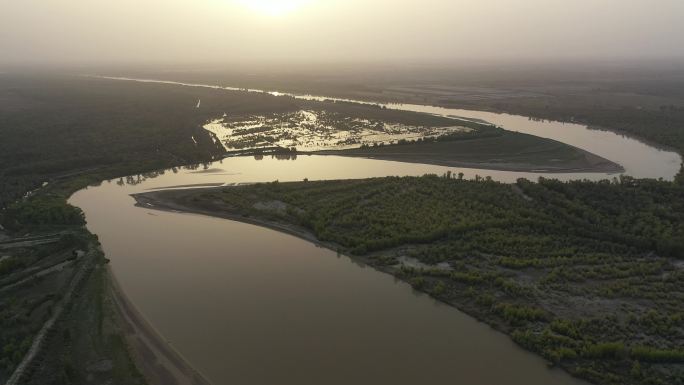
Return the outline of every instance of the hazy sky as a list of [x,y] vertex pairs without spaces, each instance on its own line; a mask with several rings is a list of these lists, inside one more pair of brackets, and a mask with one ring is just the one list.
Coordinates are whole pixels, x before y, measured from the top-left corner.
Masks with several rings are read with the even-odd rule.
[[684,57],[684,0],[251,0],[0,0],[0,62],[105,62],[208,62],[265,60],[278,61],[391,61],[402,60],[423,61],[511,59],[659,57]]

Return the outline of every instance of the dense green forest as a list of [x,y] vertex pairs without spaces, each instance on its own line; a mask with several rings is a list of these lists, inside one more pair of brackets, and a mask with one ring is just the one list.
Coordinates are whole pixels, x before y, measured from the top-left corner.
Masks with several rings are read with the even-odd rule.
[[[311,233],[329,246],[349,253],[412,284],[416,288],[456,306],[510,334],[516,342],[580,376],[601,384],[681,384],[684,374],[684,189],[672,183],[624,178],[601,182],[562,182],[544,178],[535,183],[521,179],[514,186],[485,180],[468,181],[450,177],[429,176],[345,181],[270,183],[219,189],[157,192],[148,195],[157,205],[167,201],[208,212],[230,213],[247,219],[263,219],[291,225]],[[284,205],[254,204],[278,201]]]

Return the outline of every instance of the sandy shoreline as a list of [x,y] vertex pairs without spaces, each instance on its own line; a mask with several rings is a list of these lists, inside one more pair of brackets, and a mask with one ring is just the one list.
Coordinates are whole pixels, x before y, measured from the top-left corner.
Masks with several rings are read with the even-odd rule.
[[[191,214],[195,214],[231,220],[263,227],[288,234],[334,251],[339,249],[339,246],[333,243],[320,241],[315,235],[308,230],[299,226],[288,224],[283,224],[271,221],[226,212],[187,206],[168,200],[161,198],[161,196],[164,192],[170,190],[160,190],[131,195],[136,201],[136,206],[153,210]],[[176,194],[181,193],[190,193],[199,190],[208,190],[202,187],[179,190],[173,190]]]
[[130,349],[131,355],[137,367],[150,385],[212,385],[205,377],[190,365],[182,355],[169,345],[161,335],[143,316],[126,296],[109,265],[107,271],[109,278],[110,296],[114,303],[116,312],[120,319],[122,328],[122,333]]

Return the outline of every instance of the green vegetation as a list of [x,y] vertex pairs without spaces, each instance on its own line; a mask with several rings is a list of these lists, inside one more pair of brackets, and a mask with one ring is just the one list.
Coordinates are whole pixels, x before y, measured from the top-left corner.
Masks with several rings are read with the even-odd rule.
[[364,146],[360,148],[340,151],[324,151],[320,154],[334,154],[400,161],[444,165],[454,167],[474,167],[516,171],[546,170],[551,172],[590,171],[614,172],[623,170],[620,166],[608,160],[554,140],[542,138],[531,135],[507,131],[499,128],[488,126],[475,131],[456,133],[432,139],[400,141],[396,145],[374,146]]
[[66,204],[64,197],[46,191],[11,205],[7,215],[12,230],[22,232],[0,242],[0,285],[0,382],[7,380],[24,356],[47,321],[55,317],[56,323],[44,336],[42,347],[21,378],[21,384],[80,384],[96,380],[101,383],[144,384],[144,380],[131,359],[128,348],[121,339],[121,330],[111,302],[103,292],[109,288],[105,259],[96,237],[83,228],[84,220],[80,210]]
[[[413,286],[463,310],[510,334],[516,342],[575,374],[601,384],[679,384],[684,374],[684,189],[672,183],[624,178],[601,182],[564,182],[542,179],[537,184],[521,179],[513,186],[490,181],[465,181],[445,175],[344,181],[271,183],[216,189],[154,192],[140,195],[162,208],[167,201],[175,208],[182,207],[241,218],[279,223],[297,231],[310,233],[329,246],[354,255],[370,265],[401,278]],[[411,267],[400,262],[409,257],[422,267]]]
[[20,229],[23,225],[28,224],[32,226],[81,226],[85,224],[85,220],[81,211],[73,206],[65,205],[63,199],[57,196],[40,195],[16,202],[9,206],[4,215],[4,223],[10,229]]
[[[94,176],[92,181],[211,160],[222,155],[224,151],[202,127],[207,120],[225,113],[254,113],[291,110],[295,107],[290,100],[263,94],[230,92],[208,89],[122,82],[76,77],[42,76],[23,77],[2,76],[0,82],[0,177],[2,184],[0,191],[0,209],[6,207],[29,191],[40,187],[43,182],[71,178],[76,175]],[[198,98],[202,100],[201,108],[196,108]]]
[[[91,271],[79,286],[80,295],[76,296],[67,308],[67,312],[60,318],[46,340],[46,343],[36,360],[41,364],[33,367],[21,383],[29,385],[60,384],[107,383],[140,385],[148,383],[136,367],[130,354],[130,350],[122,336],[124,335],[115,307],[106,291],[111,287],[107,270],[100,268]],[[106,262],[103,255],[99,250],[94,256],[102,263]]]

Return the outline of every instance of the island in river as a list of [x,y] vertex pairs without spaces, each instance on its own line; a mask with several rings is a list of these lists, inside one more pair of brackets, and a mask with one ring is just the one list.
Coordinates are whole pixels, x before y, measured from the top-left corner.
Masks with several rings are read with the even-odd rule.
[[320,155],[335,155],[438,165],[451,167],[487,169],[505,171],[556,173],[617,173],[624,172],[624,168],[614,162],[584,150],[553,140],[515,132],[500,130],[499,135],[486,136],[455,140],[438,140],[404,142],[382,146],[366,146],[352,149],[319,151],[314,153]]
[[192,212],[262,225],[299,236],[356,258],[472,315],[511,336],[518,344],[539,354],[573,374],[599,384],[638,384],[646,378],[653,384],[673,384],[684,376],[684,333],[682,327],[682,291],[684,276],[680,259],[684,250],[682,189],[670,183],[622,178],[616,182],[563,182],[542,179],[538,184],[522,180],[513,185],[489,181],[467,181],[449,175],[338,181],[253,184],[248,186],[157,191],[134,195],[138,204],[148,208]]

